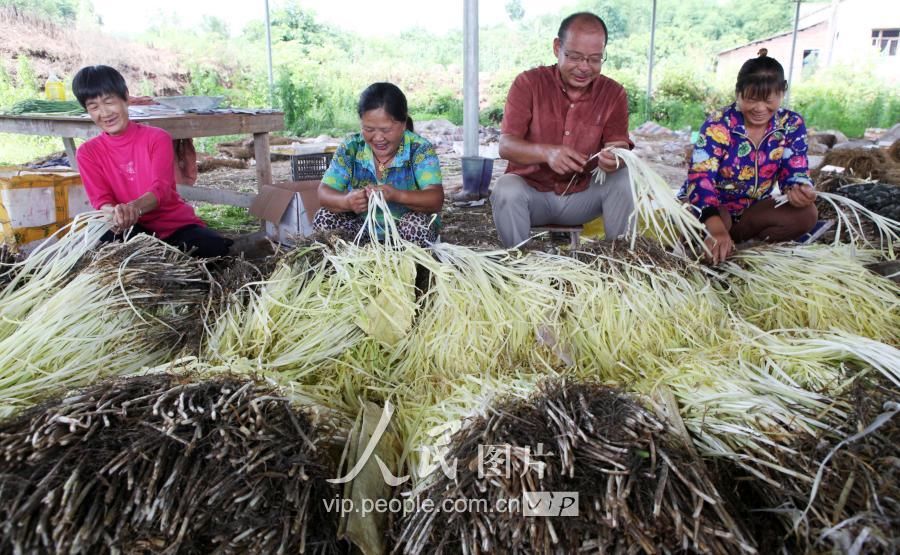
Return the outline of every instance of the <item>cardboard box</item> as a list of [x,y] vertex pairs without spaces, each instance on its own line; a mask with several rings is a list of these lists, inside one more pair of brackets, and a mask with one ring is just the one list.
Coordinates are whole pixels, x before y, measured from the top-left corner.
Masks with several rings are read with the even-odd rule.
[[78,173],[70,171],[29,170],[13,167],[0,168],[0,241],[13,249],[31,250],[71,221],[75,215],[93,210],[91,206]]
[[277,242],[289,245],[296,244],[296,239],[311,235],[313,231],[312,222],[316,212],[320,207],[317,191],[320,181],[282,182],[263,186],[251,205],[249,213],[266,221],[266,236]]

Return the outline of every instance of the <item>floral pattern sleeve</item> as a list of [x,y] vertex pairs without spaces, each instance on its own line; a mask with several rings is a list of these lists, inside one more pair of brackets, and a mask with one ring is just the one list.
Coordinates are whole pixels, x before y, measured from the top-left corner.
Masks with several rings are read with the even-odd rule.
[[442,185],[442,177],[439,160],[433,146],[429,143],[425,143],[418,148],[413,157],[413,164],[415,175],[415,182],[420,190],[430,186],[438,186]]
[[684,187],[684,195],[690,204],[696,208],[698,213],[709,207],[718,207],[720,203],[716,187],[717,176],[719,169],[722,152],[727,149],[730,143],[730,134],[727,128],[714,117],[704,122],[700,129],[697,140],[695,141],[687,180]]
[[356,155],[348,145],[352,143],[349,141],[344,141],[337,149],[328,168],[325,173],[322,179],[322,183],[338,191],[345,192],[349,190],[353,173],[354,162]]
[[709,118],[700,129],[698,138],[695,143],[688,175],[679,195],[694,207],[701,221],[726,209],[732,216],[739,215],[755,203],[770,197],[776,189],[776,184],[783,191],[798,185],[811,185],[808,169],[806,129],[801,116],[795,112],[781,108],[773,115],[756,146],[744,123],[743,114],[733,104]]
[[[807,138],[807,131],[802,116],[796,115],[786,125],[785,132],[786,146],[781,154],[781,162],[778,174],[778,182],[783,192],[797,185],[807,185],[812,186],[812,181],[808,173]],[[774,160],[776,151],[770,156]]]

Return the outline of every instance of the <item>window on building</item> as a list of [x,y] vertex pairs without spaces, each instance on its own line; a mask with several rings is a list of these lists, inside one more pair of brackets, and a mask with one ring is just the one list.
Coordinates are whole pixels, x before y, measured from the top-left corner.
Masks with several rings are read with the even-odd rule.
[[896,56],[898,49],[898,42],[900,42],[900,29],[876,29],[872,31],[872,45],[876,47],[880,52],[889,56]]

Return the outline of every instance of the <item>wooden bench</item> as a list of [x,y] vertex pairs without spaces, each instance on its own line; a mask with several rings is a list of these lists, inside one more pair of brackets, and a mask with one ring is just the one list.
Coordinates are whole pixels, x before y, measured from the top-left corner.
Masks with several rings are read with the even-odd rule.
[[571,245],[573,249],[578,247],[580,239],[580,235],[583,230],[583,225],[569,225],[547,224],[548,225],[536,226],[531,228],[532,233],[539,232],[564,233],[569,233],[570,237]]

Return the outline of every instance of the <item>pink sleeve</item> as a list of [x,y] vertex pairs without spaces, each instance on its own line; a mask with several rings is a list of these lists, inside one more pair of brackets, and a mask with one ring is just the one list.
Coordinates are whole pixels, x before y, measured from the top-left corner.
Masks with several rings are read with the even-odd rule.
[[79,172],[89,200],[94,208],[99,210],[103,206],[108,204],[113,205],[119,204],[115,198],[110,185],[106,179],[98,161],[93,158],[88,150],[90,148],[85,143],[77,150],[76,157]]
[[154,135],[149,146],[151,161],[151,171],[149,188],[147,190],[155,195],[159,204],[167,200],[176,190],[174,176],[174,153],[172,141],[167,134],[162,133]]

